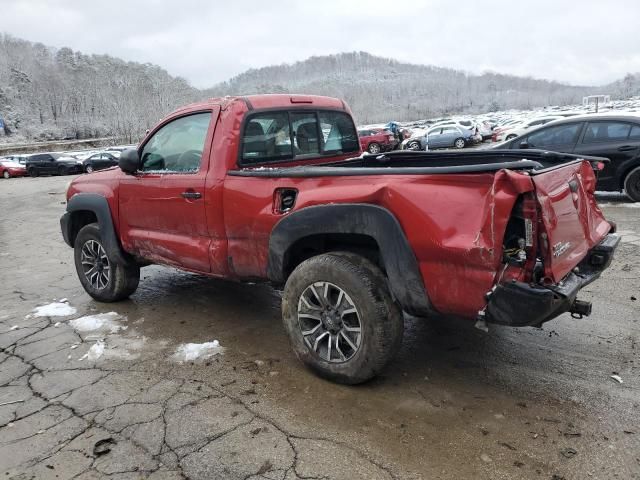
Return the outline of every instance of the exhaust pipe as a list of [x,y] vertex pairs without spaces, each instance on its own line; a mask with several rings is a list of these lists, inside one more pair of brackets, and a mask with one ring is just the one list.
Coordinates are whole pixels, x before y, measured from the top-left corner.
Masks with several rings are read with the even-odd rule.
[[585,316],[589,316],[592,311],[592,303],[590,302],[575,299],[569,310],[573,318],[581,319]]

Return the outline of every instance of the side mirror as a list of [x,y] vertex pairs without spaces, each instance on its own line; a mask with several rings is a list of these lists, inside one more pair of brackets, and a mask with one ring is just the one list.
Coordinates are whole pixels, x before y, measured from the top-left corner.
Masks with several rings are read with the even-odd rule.
[[527,149],[529,148],[529,144],[528,143],[526,140],[524,140],[519,144],[519,148],[522,149]]
[[135,174],[139,170],[140,164],[140,158],[136,149],[127,149],[122,152],[120,157],[118,161],[118,165],[121,170],[127,174]]

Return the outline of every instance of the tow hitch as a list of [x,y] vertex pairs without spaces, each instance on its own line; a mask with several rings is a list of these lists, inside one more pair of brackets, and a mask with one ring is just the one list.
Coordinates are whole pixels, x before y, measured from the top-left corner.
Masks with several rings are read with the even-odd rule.
[[573,303],[569,311],[573,318],[580,319],[591,314],[592,310],[592,303],[590,302],[580,300],[576,299]]

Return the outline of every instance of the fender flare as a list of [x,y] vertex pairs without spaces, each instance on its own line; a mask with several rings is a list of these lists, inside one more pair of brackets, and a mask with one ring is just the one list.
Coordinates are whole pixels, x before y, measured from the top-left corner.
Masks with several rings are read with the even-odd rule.
[[419,269],[418,262],[398,220],[389,210],[379,206],[367,204],[334,204],[308,207],[291,213],[278,222],[272,230],[269,241],[268,277],[273,283],[282,284],[286,281],[286,264],[288,250],[298,241],[308,236],[327,234],[355,234],[366,235],[376,241],[380,251],[381,261],[386,272],[392,294],[406,312],[416,315],[426,315],[434,311],[429,300],[423,279]]
[[69,246],[74,247],[73,242],[73,234],[74,225],[72,219],[73,212],[80,211],[89,211],[95,213],[100,229],[100,233],[105,249],[111,258],[115,259],[117,263],[127,264],[132,263],[132,259],[122,248],[114,227],[109,205],[107,199],[103,196],[97,194],[87,193],[77,193],[68,201],[66,212],[60,220],[62,232],[65,241]]

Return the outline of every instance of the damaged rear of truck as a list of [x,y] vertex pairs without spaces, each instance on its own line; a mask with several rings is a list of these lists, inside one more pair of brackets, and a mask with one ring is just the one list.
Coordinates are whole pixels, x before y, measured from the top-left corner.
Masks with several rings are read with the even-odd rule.
[[[321,292],[316,305],[302,299],[297,283],[325,285],[328,275],[305,273],[304,281],[300,279],[299,266],[329,252],[349,252],[379,269],[393,301],[404,311],[421,317],[436,313],[469,318],[482,328],[491,323],[513,326],[538,326],[568,311],[577,318],[591,314],[591,303],[577,299],[579,290],[599,277],[610,263],[619,240],[613,224],[606,221],[595,200],[596,170],[602,167],[604,159],[565,157],[566,163],[547,169],[540,163],[555,153],[528,151],[527,159],[507,153],[446,153],[432,154],[410,153],[371,156],[320,166],[231,171],[225,183],[225,203],[231,209],[229,233],[238,239],[248,235],[246,228],[250,227],[258,259],[268,257],[267,271],[245,264],[241,276],[269,277],[275,284],[284,284],[283,315],[298,356],[326,377],[349,383],[362,380],[361,372],[343,373],[330,324],[314,310],[323,306]],[[273,191],[289,196],[287,207],[276,224],[271,224],[280,200],[274,197],[274,209],[264,208]],[[306,335],[296,348],[296,324]],[[233,209],[232,205],[243,205],[242,211]],[[394,318],[390,308],[386,317]]]

